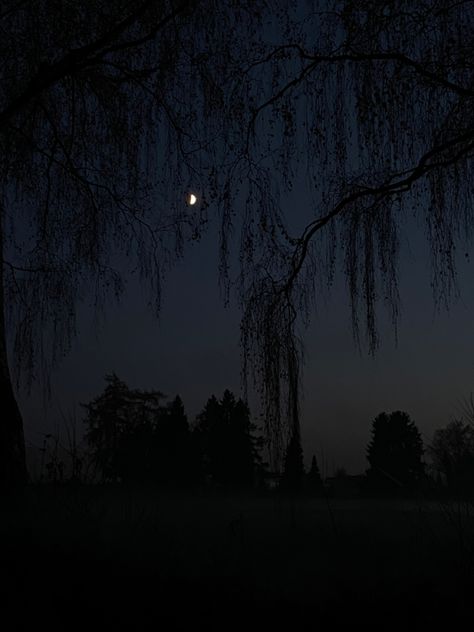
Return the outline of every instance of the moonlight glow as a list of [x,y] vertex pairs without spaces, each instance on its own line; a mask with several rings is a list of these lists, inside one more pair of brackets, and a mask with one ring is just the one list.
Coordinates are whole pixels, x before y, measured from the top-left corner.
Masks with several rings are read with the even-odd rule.
[[197,201],[197,196],[191,193],[188,198],[189,205],[195,205]]

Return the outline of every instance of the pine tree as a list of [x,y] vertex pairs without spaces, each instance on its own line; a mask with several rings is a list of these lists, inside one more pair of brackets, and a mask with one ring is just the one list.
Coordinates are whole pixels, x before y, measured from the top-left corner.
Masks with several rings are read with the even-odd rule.
[[255,435],[256,427],[250,420],[250,412],[247,404],[240,399],[236,400],[234,395],[227,389],[219,402],[214,395],[209,399],[204,409],[198,417],[197,424],[194,430],[200,449],[202,461],[203,474],[212,484],[226,488],[244,487],[248,488],[253,486],[258,473],[264,466],[261,457],[262,441],[261,437]]
[[162,408],[153,438],[153,461],[152,468],[154,481],[162,486],[169,487],[181,487],[189,483],[192,473],[190,449],[190,434],[188,421],[181,398],[177,395],[167,406]]
[[284,465],[284,469],[281,482],[281,488],[283,491],[298,492],[302,490],[305,473],[303,455],[301,443],[300,431],[295,431],[292,436],[288,444],[285,456]]
[[383,412],[376,417],[372,425],[372,438],[367,449],[367,458],[371,467],[367,473],[367,481],[369,489],[392,493],[401,493],[413,490],[424,471],[424,466],[422,461],[423,449],[423,443],[418,429],[407,413],[400,411],[396,411],[389,414]]
[[312,457],[311,466],[307,476],[308,490],[314,493],[321,492],[323,485],[322,480],[317,462],[315,454]]

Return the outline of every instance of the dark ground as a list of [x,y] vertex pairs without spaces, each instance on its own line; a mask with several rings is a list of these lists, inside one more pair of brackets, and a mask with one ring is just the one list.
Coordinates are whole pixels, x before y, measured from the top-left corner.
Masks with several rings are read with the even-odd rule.
[[294,501],[276,496],[228,496],[205,494],[159,494],[132,490],[30,488],[17,501],[5,503],[0,530],[3,621],[9,611],[12,619],[5,629],[17,630],[38,628],[62,630],[100,628],[107,630],[198,630],[283,629],[326,629],[330,626],[363,624],[366,630],[390,630],[419,627],[425,630],[437,624],[457,629],[474,621],[474,517],[474,505],[418,500],[299,499]]

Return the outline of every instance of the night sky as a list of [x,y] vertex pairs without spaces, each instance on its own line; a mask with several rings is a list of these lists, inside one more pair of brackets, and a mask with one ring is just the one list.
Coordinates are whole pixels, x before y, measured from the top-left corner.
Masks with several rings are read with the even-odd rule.
[[293,0],[289,2],[166,0],[101,0],[97,3],[57,0],[1,1],[0,164],[4,180],[0,205],[0,243],[3,259],[0,373],[3,400],[0,451],[0,582],[9,620],[29,631],[47,616],[49,632],[73,628],[195,630],[300,629],[305,621],[350,629],[359,619],[365,630],[401,630],[408,620],[419,631],[431,620],[459,630],[474,618],[474,161],[474,11],[470,2],[384,0]]
[[[330,299],[319,307],[304,335],[305,353],[304,381],[301,424],[306,463],[316,454],[323,474],[331,475],[337,467],[344,467],[351,473],[363,472],[367,466],[365,455],[372,420],[382,411],[402,410],[408,412],[421,431],[425,444],[429,444],[434,430],[445,425],[460,412],[463,398],[468,397],[474,385],[473,323],[474,295],[471,258],[465,256],[467,248],[460,243],[458,260],[460,297],[450,302],[450,310],[436,310],[430,286],[429,252],[423,235],[424,229],[410,220],[401,234],[400,272],[401,317],[396,345],[392,324],[379,304],[380,347],[374,358],[368,354],[368,346],[357,349],[352,336],[349,298],[343,273],[338,274]],[[72,350],[52,376],[52,397],[45,409],[38,384],[31,395],[20,394],[28,446],[41,446],[43,433],[55,432],[63,417],[75,415],[80,425],[82,414],[79,403],[89,401],[104,389],[104,375],[114,372],[133,388],[158,389],[170,397],[180,393],[191,423],[212,393],[220,397],[226,387],[241,395],[241,359],[239,345],[239,309],[233,296],[227,309],[219,294],[218,273],[218,240],[215,223],[200,242],[187,245],[184,257],[169,274],[164,284],[163,306],[159,322],[147,307],[148,297],[135,276],[126,273],[124,278],[127,289],[119,306],[111,300],[99,327],[87,302],[80,307],[78,321],[79,331]],[[302,175],[298,173],[291,198],[281,200],[291,234],[300,235],[307,224],[322,213],[321,208],[312,208],[309,191],[304,188]],[[250,404],[255,421],[259,420],[258,402],[251,393]],[[355,143],[348,143],[348,153],[356,158]],[[184,200],[191,191],[176,191],[177,198]],[[267,26],[267,34],[271,39],[273,31]],[[414,145],[413,154],[418,156],[419,148]]]
[[[378,413],[400,409],[409,413],[421,431],[425,445],[430,441],[434,430],[445,425],[461,411],[462,400],[470,394],[474,384],[473,325],[474,295],[470,260],[463,255],[459,257],[459,278],[460,298],[454,301],[449,311],[435,309],[430,286],[429,256],[421,228],[414,226],[402,233],[400,267],[401,320],[396,345],[393,327],[380,308],[380,347],[375,357],[370,356],[366,347],[359,352],[352,337],[349,298],[342,273],[337,277],[331,299],[320,307],[304,337],[306,355],[302,409],[302,440],[307,466],[314,452],[324,474],[331,475],[337,467],[343,467],[350,473],[360,473],[366,469],[365,449],[369,438],[371,422]],[[103,390],[105,374],[115,372],[133,388],[158,389],[170,397],[180,393],[191,423],[212,393],[220,397],[226,387],[240,394],[239,307],[234,303],[225,308],[219,294],[217,266],[218,257],[217,234],[211,230],[201,242],[188,247],[184,257],[169,275],[164,286],[163,307],[159,323],[147,305],[147,293],[132,274],[127,277],[127,290],[120,304],[111,303],[98,328],[91,307],[84,304],[78,319],[80,330],[72,351],[53,375],[51,402],[44,410],[39,389],[21,399],[28,445],[41,445],[43,433],[61,429],[62,413],[69,416],[75,413],[80,428],[82,417],[78,402],[88,402]],[[259,420],[257,400],[251,398],[250,402],[255,421]]]

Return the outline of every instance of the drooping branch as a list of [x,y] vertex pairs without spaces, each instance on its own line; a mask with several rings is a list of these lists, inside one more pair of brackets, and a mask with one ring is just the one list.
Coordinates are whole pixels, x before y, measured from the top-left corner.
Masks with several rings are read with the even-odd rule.
[[305,80],[315,69],[324,64],[343,64],[347,62],[359,64],[365,64],[369,62],[396,62],[403,67],[413,70],[419,76],[429,80],[432,84],[462,97],[474,97],[474,86],[466,87],[458,84],[437,73],[431,71],[422,63],[413,59],[402,53],[394,52],[361,53],[355,52],[340,54],[323,55],[307,53],[296,43],[276,47],[265,59],[254,63],[248,68],[247,72],[259,65],[263,65],[276,58],[282,53],[293,50],[297,51],[299,59],[311,62],[302,68],[295,76],[268,99],[254,109],[248,128],[248,145],[250,136],[254,132],[257,119],[264,110],[276,104],[289,92],[302,84]]
[[[442,43],[437,48],[432,38],[422,43],[423,20],[415,20],[418,50],[408,36],[397,46],[385,33],[396,10],[390,3],[390,19],[373,23],[375,34],[356,29],[343,38],[315,38],[317,51],[304,38],[277,46],[245,66],[245,73],[254,80],[264,71],[270,80],[260,82],[267,97],[259,99],[251,110],[246,131],[245,155],[251,163],[252,152],[260,151],[261,159],[288,181],[288,191],[295,178],[290,169],[306,158],[316,192],[317,208],[329,209],[290,232],[300,236],[288,239],[276,220],[262,234],[264,251],[253,274],[248,267],[242,285],[244,366],[256,367],[253,376],[259,386],[277,463],[280,441],[298,426],[298,413],[289,406],[297,383],[298,397],[302,348],[299,343],[298,324],[308,323],[307,308],[319,298],[314,287],[326,278],[331,285],[335,258],[344,252],[354,332],[357,339],[361,294],[370,349],[374,351],[378,343],[375,307],[379,285],[396,327],[398,316],[397,258],[399,245],[398,236],[403,214],[395,211],[417,199],[419,214],[432,203],[434,212],[425,214],[434,267],[441,262],[443,290],[450,291],[449,280],[454,275],[453,232],[472,220],[469,211],[461,212],[462,204],[469,204],[468,168],[474,152],[474,127],[471,114],[474,91],[471,43],[456,31],[454,51],[446,57]],[[357,17],[372,8],[349,2]],[[268,217],[265,202],[254,214]],[[261,149],[262,138],[268,131],[272,139]],[[448,207],[451,196],[457,200],[454,208]],[[430,6],[426,4],[426,16],[433,18]],[[414,135],[415,122],[419,122],[420,132]],[[406,6],[399,15],[411,15]],[[363,46],[356,43],[362,31]],[[280,243],[272,252],[272,241]],[[440,20],[437,27],[447,29]]]
[[[69,303],[60,314],[68,321],[88,272],[99,287],[110,282],[108,258],[116,245],[120,254],[138,254],[135,261],[153,277],[155,255],[181,252],[183,239],[192,238],[206,222],[207,199],[217,202],[221,232],[220,270],[231,286],[232,234],[241,242],[238,257],[244,357],[252,353],[270,434],[297,428],[301,351],[298,327],[316,301],[322,282],[330,287],[338,254],[344,249],[350,297],[363,293],[367,328],[375,330],[375,286],[379,282],[390,303],[397,301],[396,262],[398,250],[398,202],[414,198],[426,182],[418,212],[433,203],[433,222],[426,216],[432,242],[446,253],[454,242],[452,234],[462,220],[456,196],[468,198],[468,158],[473,150],[473,97],[472,26],[474,15],[467,3],[421,1],[414,10],[409,1],[329,0],[313,4],[239,0],[228,4],[214,0],[134,3],[117,0],[101,4],[102,13],[71,2],[73,22],[66,11],[63,24],[78,24],[77,34],[63,37],[62,29],[44,19],[40,30],[31,11],[13,24],[12,33],[28,31],[32,44],[23,57],[22,46],[5,66],[0,123],[5,198],[13,205],[8,213],[11,234],[28,223],[28,247],[6,259],[26,270],[50,263],[57,274],[46,275],[43,296],[59,296],[64,287]],[[185,207],[183,192],[192,186],[202,193],[202,215]],[[308,195],[300,209],[283,197],[304,179]],[[39,288],[25,283],[21,290],[33,301],[40,300]],[[25,318],[20,329],[23,339],[36,340]],[[108,23],[115,7],[121,16],[111,28]],[[165,232],[176,241],[171,246],[159,237]],[[38,67],[44,51],[49,64]],[[451,252],[440,263],[451,266]],[[4,50],[16,45],[13,35]],[[46,304],[43,321],[51,320]]]
[[155,38],[160,30],[164,28],[193,3],[191,0],[184,1],[166,15],[143,37],[111,45],[131,28],[135,24],[152,8],[157,4],[157,0],[146,0],[127,16],[94,41],[81,47],[71,50],[59,60],[51,64],[42,64],[36,75],[31,78],[24,90],[0,111],[0,130],[4,129],[6,125],[35,99],[44,92],[65,78],[71,76],[88,67],[100,64],[106,55],[115,52],[138,48]]
[[[322,217],[316,219],[306,226],[293,254],[289,275],[282,285],[282,291],[286,293],[290,290],[301,270],[306,258],[309,245],[314,235],[330,222],[339,216],[349,207],[368,198],[374,200],[375,205],[385,198],[409,191],[416,182],[434,170],[447,167],[468,156],[474,151],[474,128],[437,146],[432,148],[421,157],[417,165],[403,174],[396,174],[390,177],[389,181],[377,186],[364,186],[346,196],[336,205],[334,209]],[[449,150],[455,150],[454,155],[442,159],[443,154]]]

